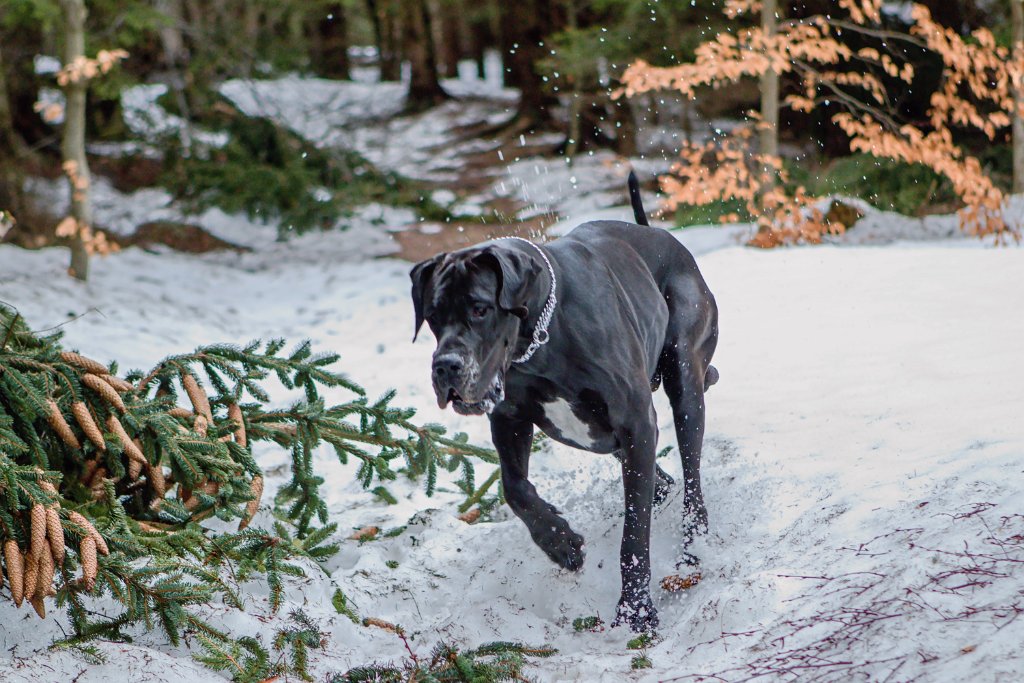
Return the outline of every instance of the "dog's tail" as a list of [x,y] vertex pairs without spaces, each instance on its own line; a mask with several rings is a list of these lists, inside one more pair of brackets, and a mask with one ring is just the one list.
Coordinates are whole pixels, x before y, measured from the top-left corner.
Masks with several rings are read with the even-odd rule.
[[639,183],[635,172],[631,170],[628,177],[628,185],[631,203],[636,223],[645,226],[650,226],[642,203],[640,191]]

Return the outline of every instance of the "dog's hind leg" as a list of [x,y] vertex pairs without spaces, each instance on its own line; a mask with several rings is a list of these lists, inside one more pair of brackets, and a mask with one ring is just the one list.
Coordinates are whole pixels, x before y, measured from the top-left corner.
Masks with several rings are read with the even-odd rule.
[[664,385],[671,404],[683,469],[684,503],[683,552],[683,564],[697,564],[697,558],[684,551],[692,542],[694,535],[707,531],[708,519],[700,482],[700,461],[704,429],[704,419],[703,378],[691,360],[680,358],[674,351],[667,351],[664,360]]
[[581,568],[584,560],[583,537],[572,531],[565,519],[561,517],[556,508],[542,499],[528,479],[530,451],[534,426],[529,422],[491,414],[492,439],[500,459],[502,486],[505,498],[513,512],[524,522],[536,544],[560,567],[575,571]]
[[717,332],[713,309],[708,328],[710,332],[698,348],[694,348],[687,327],[694,322],[673,311],[662,356],[659,364],[665,390],[671,404],[683,471],[684,500],[683,557],[681,564],[695,565],[699,560],[686,551],[696,534],[707,532],[708,518],[701,487],[700,464],[705,424],[704,391],[717,377],[717,372],[709,365],[717,340]]

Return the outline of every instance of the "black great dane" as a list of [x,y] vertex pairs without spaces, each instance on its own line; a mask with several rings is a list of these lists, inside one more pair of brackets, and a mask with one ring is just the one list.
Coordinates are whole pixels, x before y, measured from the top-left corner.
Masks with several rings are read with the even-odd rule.
[[710,363],[717,341],[717,306],[691,254],[667,231],[648,227],[635,176],[630,173],[629,190],[637,224],[602,220],[582,224],[565,236],[542,246],[517,238],[498,239],[421,262],[411,272],[416,333],[425,319],[437,340],[432,369],[433,387],[441,409],[449,403],[462,415],[489,414],[493,442],[500,457],[503,492],[512,510],[526,525],[537,545],[560,567],[578,571],[584,562],[583,540],[553,506],[541,499],[527,477],[534,427],[566,445],[599,453],[614,453],[621,462],[625,496],[625,516],[620,558],[622,590],[615,621],[642,632],[659,623],[650,595],[649,543],[652,507],[664,498],[673,480],[654,463],[658,431],[651,393],[663,382],[672,408],[683,468],[685,509],[682,564],[697,563],[685,550],[694,535],[707,529],[707,515],[702,495],[699,470],[704,426],[704,392],[719,376]]

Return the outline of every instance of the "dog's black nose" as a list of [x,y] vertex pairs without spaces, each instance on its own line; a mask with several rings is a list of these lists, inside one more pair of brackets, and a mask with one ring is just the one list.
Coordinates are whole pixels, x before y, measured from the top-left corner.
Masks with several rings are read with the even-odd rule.
[[462,359],[458,356],[453,354],[445,354],[434,359],[433,364],[433,373],[435,378],[439,381],[453,381],[458,378],[464,367]]

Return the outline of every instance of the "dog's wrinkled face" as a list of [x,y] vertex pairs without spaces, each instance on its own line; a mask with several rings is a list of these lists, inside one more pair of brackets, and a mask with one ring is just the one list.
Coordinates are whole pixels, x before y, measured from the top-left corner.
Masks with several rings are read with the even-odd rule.
[[450,401],[456,412],[466,415],[478,415],[491,412],[504,398],[504,375],[510,365],[521,323],[529,315],[525,304],[538,269],[534,261],[517,251],[490,246],[440,255],[416,265],[411,273],[417,333],[425,320],[438,342],[433,357],[432,380],[439,407],[444,408]]

